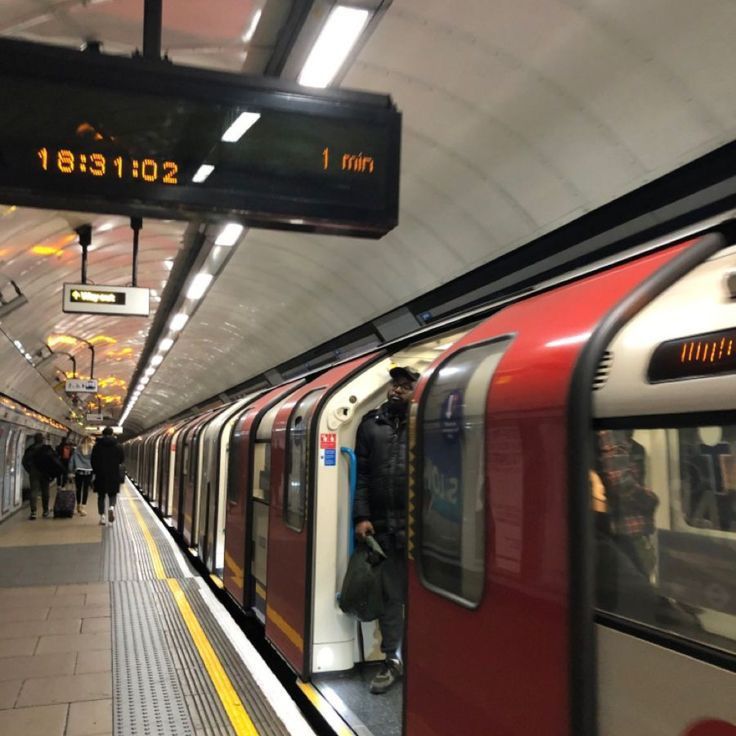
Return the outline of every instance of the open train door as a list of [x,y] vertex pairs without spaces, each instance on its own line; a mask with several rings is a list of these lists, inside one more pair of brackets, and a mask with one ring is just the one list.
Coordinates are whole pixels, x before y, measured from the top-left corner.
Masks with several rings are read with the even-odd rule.
[[480,324],[444,354],[420,380],[412,405],[410,429],[409,558],[404,732],[410,736],[496,734],[507,736],[592,736],[597,733],[595,645],[588,469],[592,454],[582,434],[571,429],[584,425],[590,436],[590,396],[595,364],[580,395],[571,395],[586,345],[618,320],[631,315],[720,246],[715,235],[674,245],[512,304]]
[[353,374],[375,358],[375,354],[369,354],[334,367],[312,381],[294,391],[280,407],[272,429],[271,464],[271,502],[269,514],[266,626],[266,635],[300,677],[307,680],[309,669],[306,653],[310,651],[308,612],[311,601],[312,567],[310,563],[313,544],[312,513],[314,473],[318,457],[319,440],[315,418],[319,416],[320,407],[330,391],[338,387]]

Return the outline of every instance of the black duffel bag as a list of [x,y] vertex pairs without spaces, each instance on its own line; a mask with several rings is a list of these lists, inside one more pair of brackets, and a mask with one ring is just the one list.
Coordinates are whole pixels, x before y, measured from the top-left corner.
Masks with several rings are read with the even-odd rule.
[[364,622],[375,620],[382,614],[384,609],[381,564],[387,557],[376,540],[371,536],[367,536],[364,542],[358,544],[350,559],[339,598],[339,606],[342,611]]

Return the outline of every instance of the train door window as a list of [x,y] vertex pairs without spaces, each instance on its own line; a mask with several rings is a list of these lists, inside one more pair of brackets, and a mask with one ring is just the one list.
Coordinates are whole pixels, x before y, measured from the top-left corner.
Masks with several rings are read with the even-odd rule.
[[320,390],[311,392],[302,398],[293,411],[289,420],[287,439],[288,446],[287,455],[288,470],[286,480],[286,495],[284,507],[284,518],[286,525],[298,532],[303,530],[306,511],[306,500],[309,477],[309,433],[312,415],[317,403],[324,392]]
[[265,503],[270,503],[271,450],[271,444],[270,439],[265,441],[257,440],[254,446],[253,491],[253,497]]
[[601,428],[594,433],[595,466],[590,475],[595,523],[597,605],[602,611],[736,654],[736,458],[736,423],[713,426],[662,427],[657,429]]
[[419,467],[422,472],[420,487],[418,537],[419,558],[422,580],[427,587],[464,605],[474,607],[478,605],[482,597],[485,563],[485,420],[489,386],[494,372],[511,339],[503,339],[468,348],[453,355],[434,372],[422,402],[419,421],[420,454]]

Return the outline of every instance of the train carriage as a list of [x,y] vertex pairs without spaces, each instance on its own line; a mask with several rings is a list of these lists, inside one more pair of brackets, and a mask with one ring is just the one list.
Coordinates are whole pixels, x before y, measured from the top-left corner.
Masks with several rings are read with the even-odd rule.
[[[164,486],[173,477],[173,493],[161,490],[189,545],[193,534],[204,561],[238,605],[262,619],[265,637],[304,682],[323,694],[356,731],[414,736],[499,733],[523,736],[532,733],[665,736],[707,732],[707,722],[736,721],[733,700],[725,695],[734,686],[736,521],[736,434],[732,402],[736,354],[736,250],[728,247],[730,226],[708,224],[635,249],[585,273],[570,275],[504,302],[220,409],[161,429],[145,462],[163,463],[154,478]],[[379,657],[380,632],[374,623],[359,624],[339,610],[337,596],[352,546],[351,453],[360,419],[384,399],[391,365],[411,365],[422,373],[411,407],[409,430],[409,570],[404,641],[405,680],[382,705],[366,692],[366,672]],[[634,515],[623,516],[613,488],[626,475],[654,510],[637,538]],[[624,476],[610,472],[612,458],[624,463]]]

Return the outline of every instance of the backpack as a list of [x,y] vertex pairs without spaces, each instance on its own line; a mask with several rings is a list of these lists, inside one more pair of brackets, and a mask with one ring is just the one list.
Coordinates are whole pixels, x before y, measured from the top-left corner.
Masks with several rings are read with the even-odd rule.
[[64,469],[57,455],[49,445],[43,445],[37,452],[34,459],[37,468],[50,478],[56,477],[63,473]]

